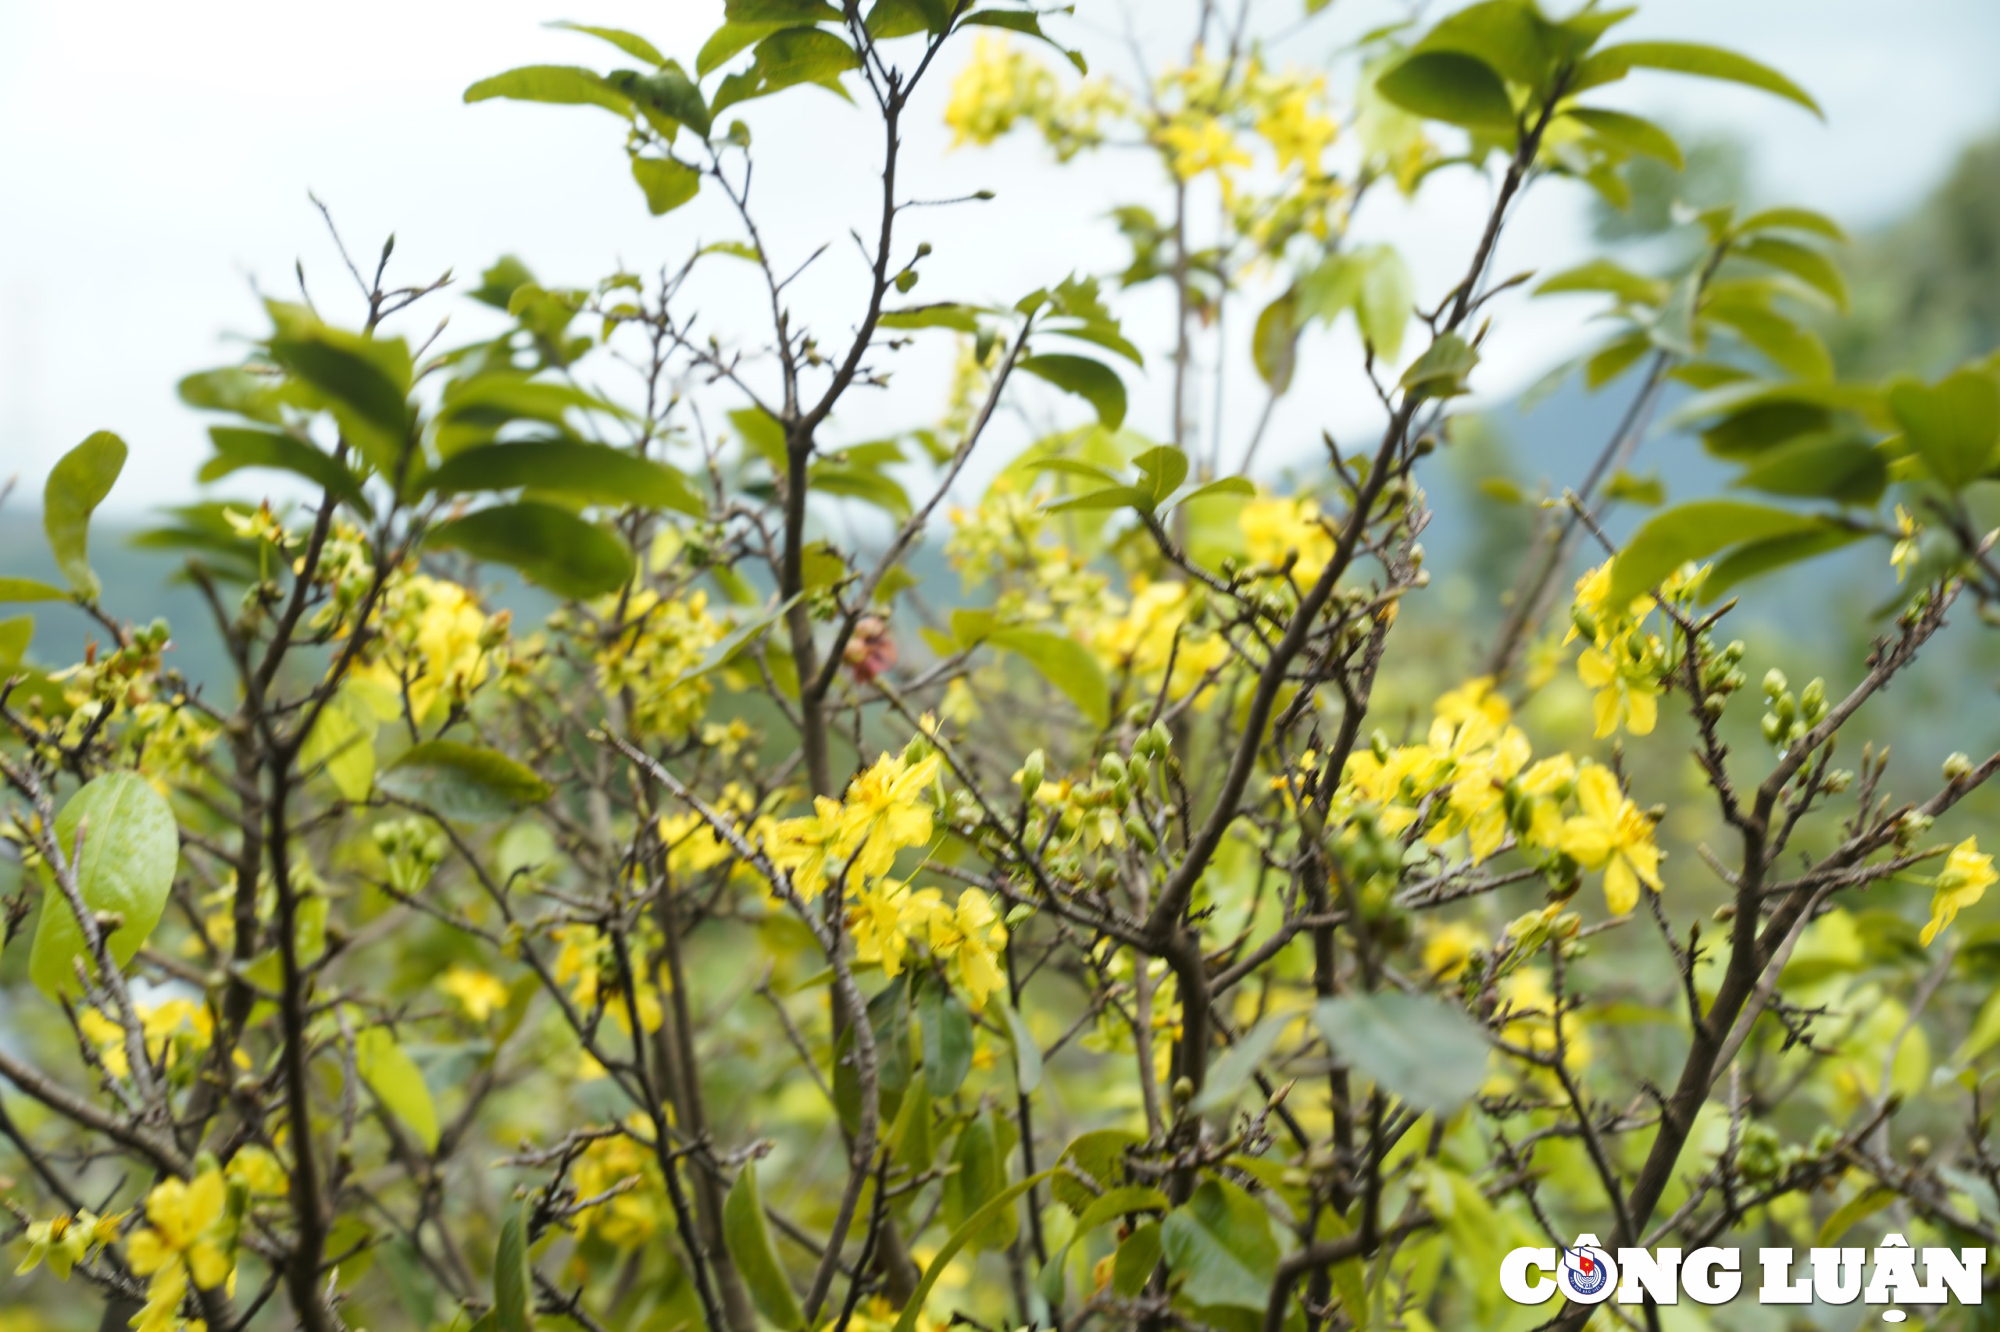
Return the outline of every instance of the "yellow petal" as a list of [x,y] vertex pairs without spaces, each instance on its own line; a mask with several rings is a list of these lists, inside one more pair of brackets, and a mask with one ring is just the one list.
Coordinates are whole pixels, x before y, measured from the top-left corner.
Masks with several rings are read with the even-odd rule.
[[1620,699],[1616,688],[1606,688],[1596,695],[1593,702],[1593,713],[1595,725],[1594,738],[1605,738],[1616,732],[1620,707]]
[[1638,903],[1639,891],[1638,882],[1625,857],[1621,855],[1613,858],[1606,867],[1604,889],[1608,908],[1614,915],[1624,915],[1634,910]]
[[1627,694],[1628,730],[1635,736],[1643,736],[1654,732],[1657,720],[1657,694],[1641,688],[1633,688]]

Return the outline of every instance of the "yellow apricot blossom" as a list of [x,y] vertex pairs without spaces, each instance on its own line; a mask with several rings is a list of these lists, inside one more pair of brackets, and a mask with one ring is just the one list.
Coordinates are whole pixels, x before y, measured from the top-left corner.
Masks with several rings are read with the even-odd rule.
[[1474,954],[1482,952],[1489,946],[1487,933],[1468,922],[1456,921],[1439,926],[1424,940],[1422,963],[1425,973],[1439,981],[1452,981],[1462,974]]
[[1207,172],[1215,172],[1221,180],[1226,197],[1231,190],[1228,168],[1250,166],[1252,159],[1226,124],[1213,115],[1179,119],[1161,128],[1156,133],[1157,142],[1168,151],[1171,169],[1180,180],[1189,181]]
[[1926,947],[1954,920],[1959,911],[1980,901],[1986,889],[2000,879],[1993,866],[1991,855],[1979,853],[1976,837],[1965,839],[1953,848],[1936,880],[1930,919],[1922,931],[1921,942]]
[[945,124],[954,131],[953,147],[969,142],[986,145],[1007,133],[1019,119],[1036,117],[1055,97],[1055,81],[1049,71],[1022,53],[1012,50],[1005,38],[982,36],[975,44],[973,54],[954,81],[944,116]]
[[882,879],[855,891],[846,922],[855,941],[857,959],[865,963],[878,963],[890,979],[900,975],[910,946],[907,918],[913,903],[906,884],[891,879]]
[[1274,149],[1281,171],[1297,163],[1309,179],[1322,175],[1321,158],[1337,134],[1336,122],[1316,107],[1316,98],[1324,94],[1324,79],[1316,79],[1312,84],[1289,91],[1257,122],[1256,129]]
[[441,699],[459,702],[488,678],[492,665],[491,654],[506,631],[505,613],[489,619],[467,588],[420,573],[391,581],[383,599],[379,637],[352,676],[395,697],[406,694],[411,713],[421,721]]
[[436,982],[438,989],[458,1002],[469,1018],[476,1023],[485,1023],[495,1011],[505,1006],[508,999],[508,991],[505,984],[488,972],[475,968],[454,964]]
[[935,889],[918,895],[928,928],[928,940],[933,956],[953,962],[970,1008],[975,1012],[981,1011],[988,996],[1006,983],[997,963],[997,952],[1006,946],[1007,932],[986,893],[970,888],[962,893],[954,906],[944,907]]
[[89,1254],[116,1240],[124,1213],[101,1216],[87,1209],[81,1209],[72,1216],[66,1213],[50,1219],[29,1224],[18,1241],[26,1251],[15,1275],[25,1275],[44,1263],[59,1280],[67,1281],[75,1265],[86,1260]]
[[1588,870],[1604,869],[1604,890],[1608,907],[1615,914],[1623,915],[1637,907],[1641,881],[1657,891],[1663,887],[1658,873],[1660,854],[1653,841],[1653,823],[1625,796],[1611,770],[1598,764],[1585,764],[1576,779],[1576,795],[1580,812],[1563,823],[1560,849]]
[[153,1187],[144,1206],[149,1225],[134,1232],[127,1241],[127,1258],[134,1274],[149,1277],[146,1304],[130,1325],[142,1332],[163,1332],[177,1324],[178,1310],[190,1279],[200,1289],[213,1289],[229,1281],[234,1272],[233,1241],[224,1213],[227,1190],[221,1170],[212,1168],[187,1181],[172,1177]]
[[1297,582],[1308,586],[1317,580],[1336,551],[1334,538],[1323,524],[1317,502],[1310,498],[1276,498],[1258,498],[1245,502],[1237,522],[1244,535],[1249,556],[1260,565],[1276,570],[1296,553],[1291,575]]

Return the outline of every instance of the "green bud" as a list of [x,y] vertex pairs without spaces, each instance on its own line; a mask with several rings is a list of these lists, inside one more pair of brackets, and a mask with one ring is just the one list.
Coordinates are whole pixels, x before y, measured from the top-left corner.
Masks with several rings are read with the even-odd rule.
[[1957,784],[1970,776],[1973,770],[1973,765],[1968,755],[1962,752],[1954,752],[1946,758],[1942,766],[1943,775],[1948,783]]
[[1158,851],[1158,842],[1149,826],[1136,814],[1126,816],[1124,826],[1127,833],[1139,846],[1149,854]]
[[1787,691],[1788,683],[1787,678],[1782,671],[1774,667],[1767,672],[1763,682],[1763,687],[1767,698],[1774,700]]
[[1038,748],[1030,753],[1025,759],[1019,777],[1023,801],[1032,799],[1045,780],[1046,758],[1044,751]]
[[1126,782],[1128,774],[1124,759],[1115,753],[1106,753],[1099,761],[1098,769],[1101,779],[1114,785]]

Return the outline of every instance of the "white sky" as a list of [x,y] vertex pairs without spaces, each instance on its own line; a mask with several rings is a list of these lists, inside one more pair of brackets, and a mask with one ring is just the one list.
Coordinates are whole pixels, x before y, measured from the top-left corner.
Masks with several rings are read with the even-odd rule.
[[[719,16],[720,0],[535,0],[345,0],[338,6],[219,0],[10,3],[0,3],[0,474],[18,473],[31,505],[52,460],[92,429],[115,428],[134,456],[108,507],[124,513],[192,497],[204,426],[172,393],[181,374],[236,358],[223,335],[261,328],[249,282],[288,295],[299,256],[323,311],[338,318],[350,293],[305,192],[327,200],[359,259],[397,232],[396,275],[419,281],[450,265],[469,280],[503,251],[517,252],[548,282],[586,284],[622,262],[645,272],[731,232],[706,199],[665,219],[649,219],[625,168],[616,120],[595,110],[461,103],[468,82],[520,63],[630,63],[584,37],[541,29],[542,20],[564,17],[637,29],[686,63]],[[1983,0],[1653,0],[1624,33],[1718,40],[1781,67],[1823,101],[1826,126],[1789,104],[1700,81],[1638,75],[1619,98],[1681,125],[1729,127],[1752,142],[1757,180],[1768,198],[1819,205],[1857,226],[1894,216],[1939,178],[1964,140],[2000,120],[1990,61],[2000,46],[2000,5]],[[1142,163],[1105,156],[1057,173],[1025,138],[989,151],[950,151],[938,120],[952,69],[934,73],[907,135],[906,180],[917,197],[997,189],[994,204],[916,214],[907,237],[937,246],[913,299],[1007,299],[1068,273],[1120,267],[1124,250],[1103,212],[1150,189]],[[877,137],[868,117],[809,90],[743,109],[760,145],[758,196],[781,267],[870,219]],[[1370,204],[1357,229],[1401,246],[1433,301],[1461,270],[1486,200],[1485,185],[1464,177],[1429,190],[1416,210]],[[1477,385],[1489,395],[1512,391],[1580,344],[1582,306],[1508,307]],[[1358,381],[1314,372],[1352,345],[1324,342],[1277,419],[1272,455],[1357,422]],[[1069,33],[1104,67],[1120,62],[1127,4],[1148,41],[1184,42],[1186,0],[1082,0]],[[1530,201],[1495,271],[1568,261],[1586,241],[1581,195],[1559,186]],[[857,404],[844,427],[860,433],[927,422],[940,407],[943,347],[907,357],[894,391]],[[1148,351],[1152,378],[1132,382],[1134,426],[1161,431],[1167,381],[1159,305],[1128,305],[1128,329]],[[1399,8],[1390,0],[1336,0],[1331,12],[1279,55],[1310,63]],[[860,263],[844,242],[820,261],[798,297],[833,339]],[[1228,399],[1246,416],[1257,404],[1247,369],[1237,366]],[[436,299],[418,337],[444,312],[471,323],[465,300]],[[1297,12],[1298,0],[1256,0],[1274,28]],[[726,326],[736,309],[724,299],[707,322]]]

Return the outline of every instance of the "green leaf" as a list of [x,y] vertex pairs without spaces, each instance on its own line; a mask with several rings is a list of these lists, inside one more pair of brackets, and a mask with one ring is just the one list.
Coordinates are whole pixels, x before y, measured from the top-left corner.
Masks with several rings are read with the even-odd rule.
[[474,83],[464,93],[465,103],[474,103],[495,98],[565,105],[596,105],[622,115],[631,114],[631,101],[611,86],[603,76],[587,68],[568,66],[538,65],[518,68]]
[[1674,137],[1658,125],[1641,117],[1609,109],[1576,107],[1563,113],[1569,118],[1587,127],[1599,138],[1631,153],[1652,157],[1668,164],[1677,171],[1685,169],[1685,160]]
[[1827,523],[1811,529],[1746,543],[1732,551],[1714,564],[1702,585],[1702,600],[1713,601],[1737,586],[1763,574],[1851,544],[1865,534],[1861,529]]
[[1734,487],[1793,497],[1832,499],[1844,504],[1872,504],[1879,500],[1888,483],[1888,466],[1882,453],[1858,437],[1837,434],[1799,439],[1759,455],[1754,464],[1732,483]]
[[1777,207],[1756,212],[1737,223],[1736,229],[1740,234],[1749,235],[1768,230],[1793,230],[1817,235],[1836,242],[1846,242],[1846,232],[1834,221],[1823,213],[1799,207]]
[[338,460],[297,437],[283,432],[219,426],[209,429],[217,453],[199,470],[198,479],[206,484],[245,468],[265,468],[290,472],[345,501],[365,518],[372,518],[374,512],[363,493],[360,480]]
[[1907,380],[1893,385],[1889,393],[1889,407],[1910,446],[1920,455],[1933,476],[1945,486],[1958,490],[1986,472],[1992,466],[1996,444],[2000,444],[2000,385],[1991,374],[1962,368],[1931,387]]
[[1082,644],[1067,635],[1043,630],[1016,628],[997,631],[988,640],[993,646],[1020,656],[1075,704],[1081,713],[1099,728],[1109,725],[1110,709],[1109,684],[1096,657]]
[[885,312],[878,318],[878,327],[894,329],[946,328],[968,334],[976,333],[978,327],[975,310],[971,307],[951,302],[941,302]]
[[1105,1129],[1084,1133],[1068,1144],[1059,1156],[1051,1187],[1053,1197],[1072,1212],[1081,1215],[1105,1192],[1124,1183],[1126,1152],[1143,1142],[1142,1136],[1125,1130]]
[[1832,379],[1834,371],[1832,359],[1819,336],[1761,302],[1711,299],[1703,313],[1706,319],[1726,325],[1780,369],[1801,379],[1825,382]]
[[1172,1210],[1161,1224],[1161,1246],[1168,1268],[1182,1278],[1181,1293],[1196,1304],[1264,1310],[1275,1278],[1279,1251],[1268,1214],[1258,1202],[1236,1186],[1214,1179],[1205,1179],[1187,1203]]
[[1439,336],[1423,354],[1405,370],[1400,382],[1405,390],[1431,397],[1446,397],[1466,392],[1465,379],[1479,362],[1478,352],[1458,334],[1446,333]]
[[661,217],[695,198],[700,186],[700,172],[673,159],[644,156],[634,153],[630,159],[632,174],[644,192],[650,214]]
[[352,686],[342,689],[321,711],[299,754],[301,768],[309,772],[323,765],[326,773],[344,799],[353,804],[365,801],[372,790],[376,768],[374,741],[380,722],[374,710],[352,693]]
[[657,130],[670,139],[679,126],[684,125],[706,140],[712,129],[711,114],[698,86],[675,61],[667,60],[652,74],[641,74],[627,70],[615,71],[608,80],[612,86],[632,99]]
[[1165,499],[1182,484],[1190,470],[1190,464],[1185,452],[1171,446],[1157,446],[1141,453],[1132,460],[1146,482],[1145,487],[1156,503]]
[[1022,1015],[1011,1005],[1002,1005],[1007,1022],[1007,1033],[1014,1051],[1018,1090],[1024,1095],[1032,1094],[1040,1086],[1043,1072],[1042,1056],[1039,1044]]
[[1865,1189],[1835,1210],[1821,1227],[1815,1242],[1820,1247],[1833,1247],[1845,1233],[1861,1221],[1898,1201],[1900,1195],[1893,1188],[1877,1185]]
[[1147,1221],[1137,1226],[1118,1248],[1115,1255],[1112,1285],[1115,1293],[1127,1299],[1138,1297],[1160,1262],[1162,1253],[1161,1228],[1159,1223]]
[[711,114],[719,115],[726,107],[771,94],[802,83],[817,83],[845,96],[838,82],[840,74],[860,66],[860,59],[852,46],[837,34],[815,27],[792,27],[776,31],[756,42],[754,62],[747,71],[726,77],[712,100]]
[[532,1283],[529,1275],[527,1221],[528,1201],[524,1201],[508,1209],[501,1226],[494,1269],[494,1306],[489,1316],[493,1322],[492,1332],[530,1332],[532,1325]]
[[1665,300],[1670,286],[1665,281],[1636,273],[1609,259],[1597,258],[1549,277],[1536,286],[1534,295],[1592,292],[1604,292],[1615,296],[1623,303],[1637,305],[1657,305]]
[[625,53],[656,67],[668,64],[665,57],[646,39],[629,31],[617,28],[588,25],[565,20],[548,22],[545,26],[554,29],[571,31],[595,37],[612,45]]
[[0,577],[0,603],[23,602],[62,601],[69,599],[69,594],[54,586],[32,579],[12,577]]
[[549,440],[488,444],[465,449],[444,462],[426,478],[426,487],[438,495],[523,488],[570,496],[589,503],[671,510],[701,517],[707,508],[685,477],[670,467],[607,445],[574,441]]
[[88,559],[88,528],[91,515],[112,489],[126,461],[128,449],[120,437],[108,431],[95,432],[59,459],[45,483],[43,520],[48,543],[58,566],[76,592],[88,601],[95,601],[101,587]]
[[1294,1015],[1277,1015],[1266,1018],[1240,1037],[1209,1069],[1203,1090],[1191,1104],[1196,1113],[1209,1114],[1230,1109],[1246,1088],[1254,1087],[1254,1076],[1258,1066],[1268,1055],[1285,1029],[1294,1019]]
[[1121,485],[1089,492],[1051,503],[1044,509],[1048,513],[1109,510],[1131,507],[1150,513],[1154,507],[1154,501],[1150,492],[1134,486]]
[[1040,26],[1039,15],[1029,12],[1002,10],[986,10],[969,15],[961,21],[959,26],[994,26],[1022,33],[1036,38],[1059,50],[1081,74],[1088,74],[1088,63],[1080,51],[1064,47],[1045,34]]
[[1624,605],[1654,588],[1685,562],[1704,558],[1729,546],[1818,529],[1819,519],[1789,511],[1735,500],[1703,500],[1669,509],[1643,524],[1614,560],[1611,584],[1606,597],[1607,605]]
[[[397,1117],[431,1152],[437,1150],[439,1130],[434,1102],[420,1069],[384,1026],[364,1028],[355,1038],[356,1068],[361,1078],[385,1108]],[[496,1293],[501,1272],[496,1268]]]
[[757,636],[783,616],[800,597],[794,596],[772,606],[759,615],[739,624],[722,638],[710,645],[697,663],[677,677],[668,688],[686,684],[723,666]]
[[1252,356],[1255,369],[1274,395],[1283,395],[1290,386],[1295,366],[1299,328],[1296,289],[1288,290],[1267,304],[1256,320],[1252,340]]
[[1093,407],[1101,424],[1108,430],[1118,430],[1126,414],[1127,400],[1126,390],[1119,376],[1105,364],[1089,358],[1067,354],[1042,354],[1023,358],[1016,363],[1018,369],[1042,379],[1060,389],[1085,399]]
[[0,674],[10,671],[19,665],[32,641],[35,625],[34,618],[28,614],[0,620]]
[[306,313],[272,303],[273,313],[281,328],[268,345],[273,358],[323,397],[351,443],[384,476],[394,476],[408,439],[410,419],[407,397],[412,381],[411,358],[402,339],[372,339],[324,325]]
[[1387,245],[1375,245],[1356,252],[1362,263],[1354,307],[1358,327],[1366,344],[1374,348],[1378,356],[1393,362],[1399,357],[1415,301],[1415,280],[1409,266],[1396,249]]
[[1619,44],[1599,50],[1585,61],[1577,81],[1579,87],[1587,87],[1621,78],[1633,68],[1648,68],[1743,84],[1786,98],[1823,117],[1822,111],[1814,99],[1790,79],[1767,66],[1742,55],[1708,45],[1679,42],[1654,41]]
[[1516,123],[1515,107],[1500,76],[1485,60],[1459,52],[1437,50],[1415,52],[1382,74],[1376,81],[1376,88],[1388,101],[1428,119],[1480,130],[1512,130]]
[[555,505],[533,501],[522,501],[481,509],[433,529],[427,543],[434,548],[458,549],[475,558],[511,565],[532,582],[568,599],[585,599],[614,591],[630,579],[635,569],[631,553],[619,535]]
[[927,1267],[916,1290],[898,1318],[893,1332],[913,1332],[930,1292],[946,1268],[963,1248],[991,1222],[1012,1206],[1017,1198],[1056,1172],[1045,1171],[1017,1182],[995,1195],[951,1234]]
[[760,1314],[781,1329],[802,1328],[806,1319],[774,1246],[760,1202],[754,1163],[745,1163],[724,1203],[724,1240]]
[[1093,1201],[1077,1219],[1069,1239],[1051,1257],[1037,1281],[1038,1288],[1053,1306],[1062,1300],[1064,1262],[1072,1248],[1092,1231],[1110,1221],[1119,1220],[1136,1213],[1151,1211],[1166,1212],[1171,1206],[1170,1198],[1157,1189],[1141,1186],[1128,1186],[1110,1190]]
[[[946,1178],[943,1193],[943,1213],[946,1225],[954,1231],[966,1231],[966,1242],[978,1250],[1001,1250],[1012,1243],[1019,1231],[1019,1213],[1011,1207],[988,1213],[985,1204],[1005,1190],[1007,1172],[990,1111],[981,1111],[961,1129],[951,1159],[957,1171]],[[986,1214],[985,1224],[975,1228],[968,1224],[972,1216]]]
[[808,471],[809,489],[822,493],[860,500],[883,510],[899,520],[907,518],[913,510],[907,492],[893,477],[872,466],[850,466],[823,458],[813,462]]
[[1232,476],[1211,481],[1191,491],[1169,507],[1176,507],[1209,497],[1233,495],[1251,497],[1257,493],[1256,484],[1246,477]]
[[1745,259],[1772,267],[1791,274],[1826,296],[1841,312],[1848,310],[1849,298],[1845,280],[1836,264],[1825,253],[1794,241],[1768,236],[1758,236],[1734,246],[1734,253]]
[[973,1051],[973,1029],[969,1013],[955,994],[938,984],[926,984],[918,1000],[925,1079],[933,1098],[942,1099],[955,1094],[970,1072]]
[[495,750],[451,740],[433,739],[417,744],[398,757],[378,779],[383,790],[422,805],[444,817],[464,821],[495,821],[514,813],[524,806],[541,803],[552,794],[552,788],[525,765]]
[[[86,908],[94,913],[117,913],[123,921],[106,942],[114,963],[123,968],[145,942],[160,919],[172,885],[178,860],[178,831],[171,807],[146,779],[130,770],[105,773],[80,788],[63,806],[53,830]],[[84,955],[86,973],[94,970],[71,904],[52,878],[45,878],[45,894],[30,959],[30,975],[50,998],[78,991],[72,959]],[[81,855],[77,851],[79,829],[82,833]]]
[[928,1171],[934,1158],[935,1146],[932,1134],[932,1100],[927,1079],[914,1079],[906,1090],[891,1132],[890,1141],[896,1163],[916,1173]]
[[1486,1078],[1488,1047],[1484,1033],[1461,1009],[1435,998],[1395,991],[1345,995],[1320,1002],[1314,1015],[1323,1036],[1342,1059],[1387,1090],[1419,1109],[1449,1113],[1475,1094]]
[[2000,1042],[2000,991],[1996,991],[1985,1000],[1977,1014],[1965,1039],[1952,1056],[1951,1063],[1963,1067]]

